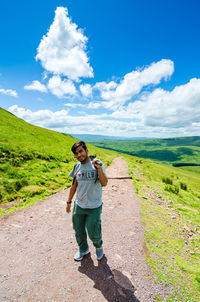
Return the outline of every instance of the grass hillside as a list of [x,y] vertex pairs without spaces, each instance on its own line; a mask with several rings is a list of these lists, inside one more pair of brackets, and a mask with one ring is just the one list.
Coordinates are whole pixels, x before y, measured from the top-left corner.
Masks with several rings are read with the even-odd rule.
[[[71,180],[68,175],[76,161],[71,150],[71,146],[78,140],[69,135],[64,135],[57,132],[34,126],[18,118],[5,110],[0,108],[0,195],[0,206],[2,214],[9,211],[13,211],[18,207],[23,207],[39,199],[43,199],[51,194],[56,192],[62,188],[70,186]],[[113,158],[115,153],[102,150],[92,146],[88,146],[90,154],[95,154],[104,161],[105,165],[109,165]]]
[[[200,178],[199,174],[186,171],[146,159],[141,159],[127,155],[122,155],[129,165],[129,172],[133,179],[136,191],[141,200],[142,217],[145,231],[145,244],[147,248],[147,259],[154,273],[158,276],[158,280],[164,283],[169,296],[166,301],[199,301],[200,287],[200,184]],[[158,296],[156,301],[162,301]]]
[[[154,160],[169,164],[176,166],[184,166],[184,169],[195,171],[200,173],[200,141],[200,136],[194,136],[192,137],[184,137],[164,139],[152,139],[140,141],[110,140],[98,140],[90,141],[90,143],[98,147],[105,148],[116,151],[126,153],[131,155]],[[199,165],[199,166],[192,166],[194,165]]]

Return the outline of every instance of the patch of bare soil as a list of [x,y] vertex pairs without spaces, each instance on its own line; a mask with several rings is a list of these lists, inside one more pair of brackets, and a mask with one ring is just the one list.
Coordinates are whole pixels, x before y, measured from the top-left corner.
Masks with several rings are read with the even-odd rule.
[[[143,231],[140,214],[140,202],[134,191],[134,187],[131,179],[122,179],[127,177],[127,164],[120,158],[116,158],[113,164],[107,168],[107,173],[110,178],[107,187],[103,188],[103,206],[102,221],[103,245],[105,254],[102,260],[98,262],[95,255],[95,250],[90,240],[89,243],[91,252],[80,262],[74,262],[73,257],[77,248],[71,221],[71,214],[65,213],[65,204],[68,194],[68,190],[58,193],[43,201],[39,202],[35,205],[0,219],[0,301],[59,301],[94,302],[135,301],[148,302],[155,301],[153,297],[159,293],[165,302],[165,291],[153,282],[153,275],[145,260],[145,248],[143,244]],[[116,180],[115,177],[123,177]]]

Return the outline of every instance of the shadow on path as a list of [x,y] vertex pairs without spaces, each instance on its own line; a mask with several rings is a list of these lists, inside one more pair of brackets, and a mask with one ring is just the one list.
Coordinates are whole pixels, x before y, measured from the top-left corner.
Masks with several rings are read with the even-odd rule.
[[114,269],[112,272],[110,268],[107,263],[107,259],[104,255],[101,261],[98,261],[98,266],[95,266],[90,254],[86,255],[81,262],[81,266],[78,268],[79,272],[80,272],[88,276],[92,280],[94,281],[94,288],[99,289],[107,301],[112,302],[139,302],[139,300],[135,297],[134,292],[135,291],[134,287],[129,279],[119,271]]

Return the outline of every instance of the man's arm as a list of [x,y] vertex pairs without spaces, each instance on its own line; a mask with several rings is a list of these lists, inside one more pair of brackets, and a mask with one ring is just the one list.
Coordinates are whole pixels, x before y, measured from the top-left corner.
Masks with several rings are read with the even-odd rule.
[[[76,191],[77,183],[77,181],[74,177],[71,188],[70,189],[68,198],[68,202],[71,202],[74,195]],[[71,210],[71,203],[68,203],[66,206],[66,211],[68,214]]]
[[102,186],[106,186],[108,182],[108,180],[106,176],[103,171],[102,167],[98,164],[97,165],[96,161],[100,161],[99,160],[95,158],[93,161],[93,163],[96,167],[98,170],[99,180]]

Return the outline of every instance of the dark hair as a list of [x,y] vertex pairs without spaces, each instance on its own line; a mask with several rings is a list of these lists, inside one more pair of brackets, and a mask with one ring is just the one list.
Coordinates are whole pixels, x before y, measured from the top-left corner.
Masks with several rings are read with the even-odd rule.
[[87,149],[86,145],[84,141],[79,141],[77,142],[73,145],[71,149],[74,154],[75,154],[76,150],[79,146],[82,146],[85,151]]

